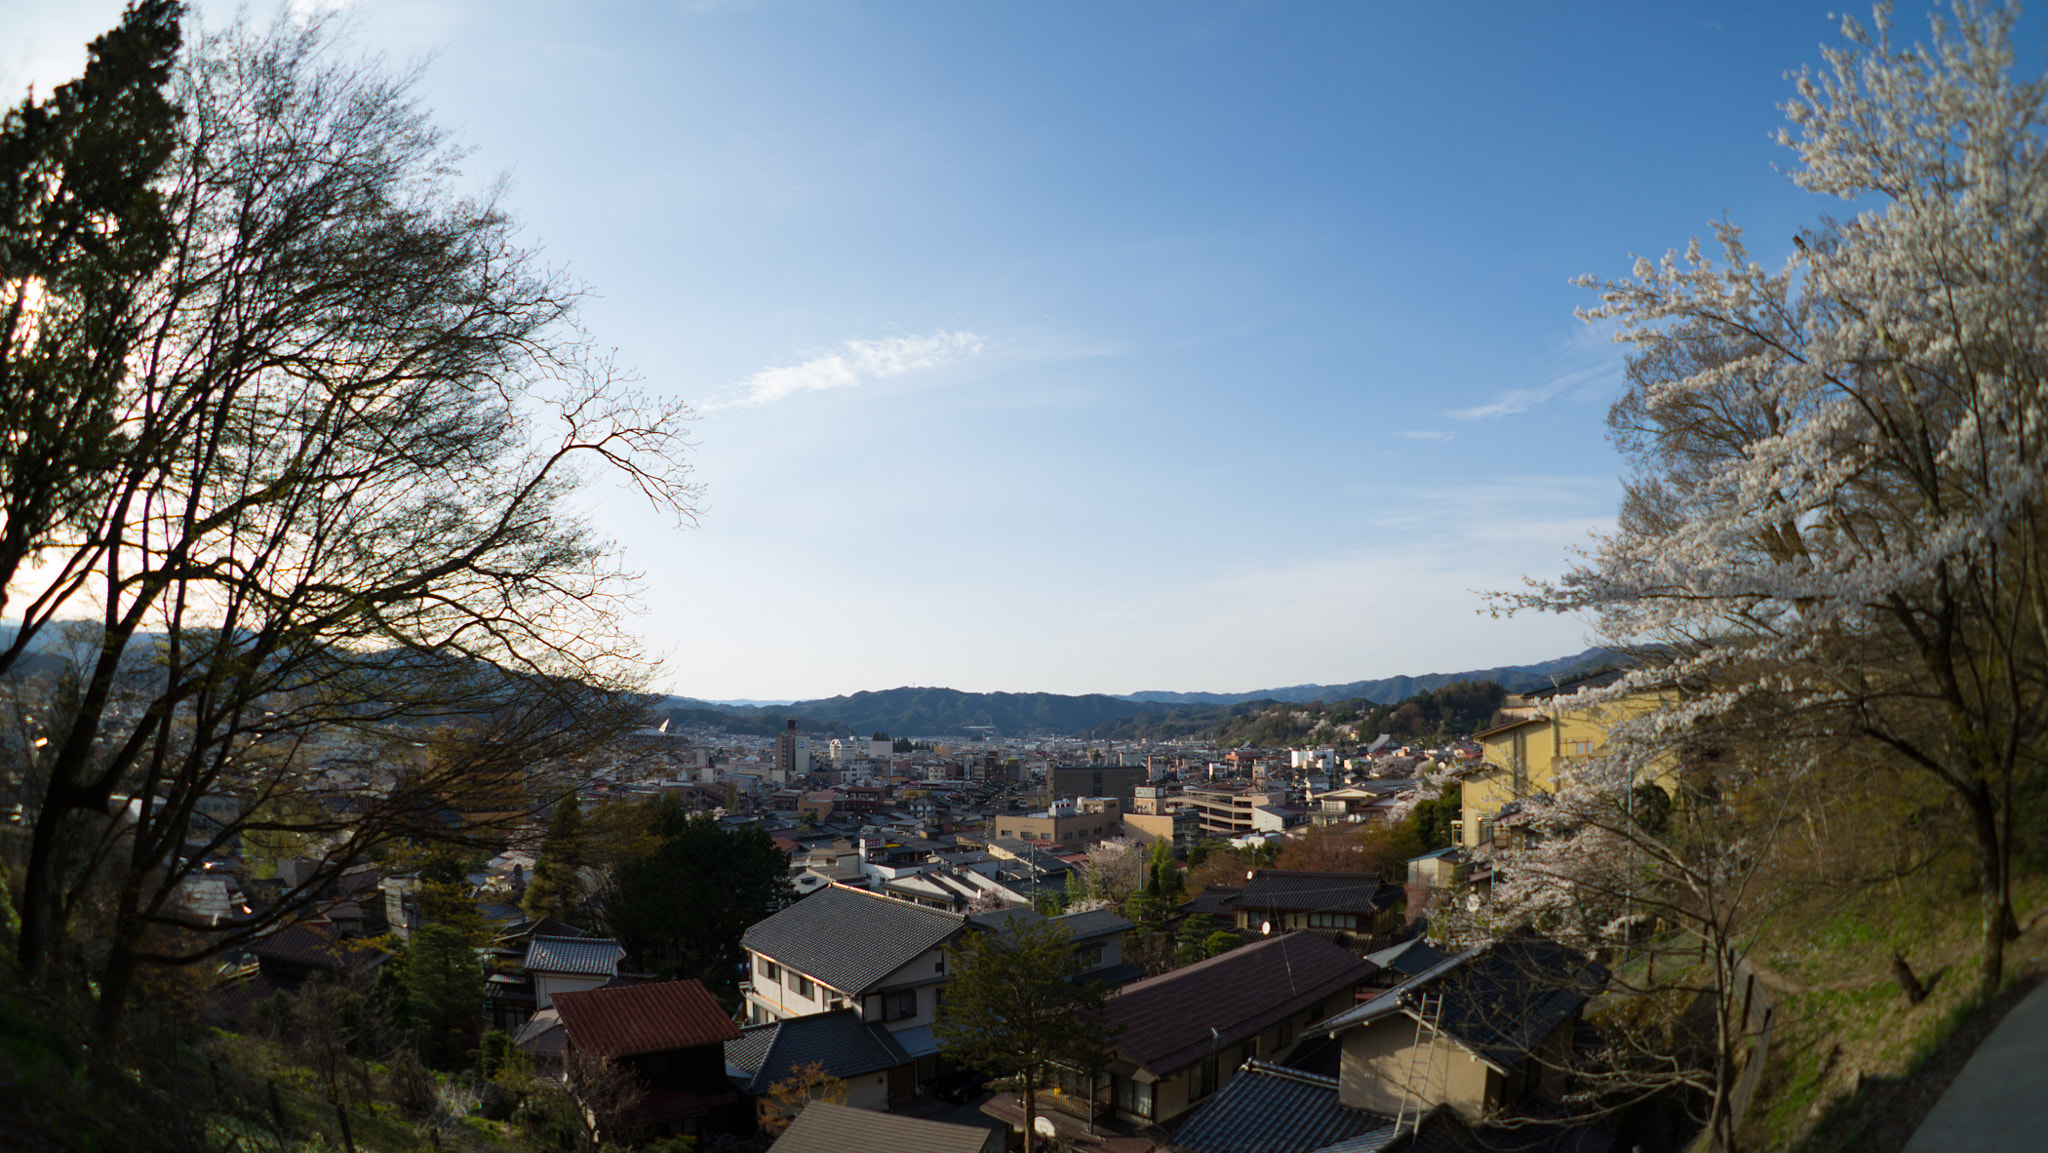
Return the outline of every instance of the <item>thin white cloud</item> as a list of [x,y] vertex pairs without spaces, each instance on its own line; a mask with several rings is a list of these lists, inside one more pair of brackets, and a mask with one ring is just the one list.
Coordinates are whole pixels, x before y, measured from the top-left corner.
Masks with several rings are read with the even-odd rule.
[[848,340],[835,350],[794,365],[764,369],[753,374],[729,391],[699,406],[701,412],[766,406],[802,393],[853,387],[871,381],[950,364],[983,351],[985,340],[974,333],[938,331],[927,335],[873,340]]
[[1397,434],[1403,438],[1420,441],[1435,442],[1449,442],[1456,438],[1456,432],[1437,430],[1404,430]]
[[1549,400],[1563,390],[1563,385],[1553,384],[1542,388],[1510,390],[1501,394],[1491,403],[1470,408],[1451,410],[1445,415],[1458,420],[1476,420],[1512,415],[1528,411]]
[[288,18],[293,24],[304,25],[326,14],[341,11],[351,6],[351,0],[290,0],[287,9]]
[[1578,404],[1612,397],[1620,388],[1624,355],[1614,348],[1611,323],[1579,325],[1545,360],[1560,363],[1541,386],[1503,391],[1487,404],[1449,411],[1444,415],[1463,421],[1487,419],[1524,413],[1561,396]]

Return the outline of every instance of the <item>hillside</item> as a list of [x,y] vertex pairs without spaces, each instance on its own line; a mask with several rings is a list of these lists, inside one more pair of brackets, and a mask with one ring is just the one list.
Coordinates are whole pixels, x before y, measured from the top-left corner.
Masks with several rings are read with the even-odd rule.
[[717,709],[671,697],[671,716],[684,724],[724,725],[731,732],[764,735],[783,730],[788,720],[797,720],[806,732],[839,735],[880,731],[903,737],[979,733],[989,736],[1071,735],[1136,714],[1164,714],[1171,707],[1161,704],[1135,703],[1104,695],[1070,696],[1046,693],[969,693],[946,688],[903,687],[755,709]]
[[1533,665],[1503,667],[1459,673],[1393,677],[1334,686],[1302,685],[1243,694],[1163,693],[1066,695],[1047,693],[973,693],[934,687],[904,687],[759,707],[727,707],[692,698],[670,697],[664,702],[672,723],[722,727],[735,734],[772,735],[794,718],[807,733],[840,736],[883,731],[895,736],[984,735],[998,738],[1054,735],[1101,739],[1221,738],[1232,743],[1286,743],[1279,734],[1297,727],[1238,720],[1283,704],[1318,703],[1306,727],[1313,730],[1327,712],[1336,726],[1352,726],[1366,741],[1383,730],[1402,738],[1472,731],[1470,724],[1443,731],[1406,717],[1392,729],[1356,729],[1357,717],[1391,716],[1394,708],[1458,684],[1492,683],[1506,692],[1527,691],[1612,661],[1611,650],[1591,649]]
[[1383,735],[1401,742],[1435,740],[1475,733],[1491,722],[1508,691],[1499,683],[1484,680],[1455,682],[1411,695],[1397,704],[1380,704],[1361,698],[1303,704],[1273,700],[1177,709],[1159,717],[1131,718],[1090,731],[1087,736],[1097,739],[1164,739],[1175,736],[1197,736],[1228,746],[1326,745],[1355,748]]
[[1506,666],[1460,672],[1406,675],[1334,685],[1307,684],[1232,694],[1221,693],[1146,691],[1121,695],[1126,700],[1151,703],[1225,705],[1262,701],[1296,702],[1365,700],[1379,705],[1401,701],[1420,693],[1461,681],[1493,681],[1511,693],[1539,688],[1614,661],[1619,654],[1610,649],[1590,648],[1580,653],[1530,665]]

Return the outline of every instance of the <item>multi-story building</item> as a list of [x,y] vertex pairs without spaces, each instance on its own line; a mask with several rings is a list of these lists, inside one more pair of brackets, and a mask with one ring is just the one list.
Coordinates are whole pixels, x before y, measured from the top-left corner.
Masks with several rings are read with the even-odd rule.
[[1094,844],[1105,839],[1123,835],[1123,802],[1117,798],[1090,796],[1071,801],[1061,800],[1043,812],[998,814],[992,821],[995,839],[1016,840],[1039,844],[1057,843],[1073,849]]
[[1286,794],[1282,789],[1260,788],[1248,785],[1213,784],[1187,788],[1183,795],[1185,802],[1196,814],[1199,829],[1204,836],[1234,837],[1262,830],[1257,810],[1274,808],[1285,804]]
[[777,734],[776,739],[774,778],[778,783],[787,783],[797,779],[811,771],[810,741],[798,731],[798,720],[789,720],[785,731]]
[[1124,811],[1131,810],[1135,789],[1150,782],[1149,770],[1142,766],[1098,764],[1057,765],[1047,771],[1047,799],[1049,804],[1064,799],[1086,797],[1112,797],[1121,802]]
[[1652,692],[1634,693],[1616,700],[1579,703],[1583,693],[1612,684],[1622,674],[1608,673],[1573,684],[1507,698],[1501,711],[1509,719],[1476,736],[1483,749],[1483,761],[1464,774],[1461,793],[1460,842],[1468,850],[1493,840],[1495,819],[1511,804],[1538,792],[1554,793],[1570,781],[1574,765],[1604,754],[1610,730],[1618,723],[1663,705],[1666,696]]

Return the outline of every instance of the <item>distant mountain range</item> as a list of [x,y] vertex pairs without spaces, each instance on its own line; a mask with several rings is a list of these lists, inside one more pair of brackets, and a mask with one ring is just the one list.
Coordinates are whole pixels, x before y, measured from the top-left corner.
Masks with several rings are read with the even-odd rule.
[[1521,692],[1548,686],[1571,675],[1596,668],[1618,658],[1612,650],[1592,648],[1579,654],[1523,666],[1507,666],[1463,672],[1394,677],[1336,685],[1301,685],[1236,694],[1148,691],[1121,695],[1126,701],[1177,704],[1234,704],[1260,700],[1298,702],[1364,699],[1380,704],[1392,703],[1458,681],[1494,681],[1510,692]]
[[1611,663],[1617,654],[1598,648],[1540,663],[1452,673],[1401,676],[1337,685],[1302,685],[1238,694],[1150,691],[1118,696],[1096,694],[1077,696],[1042,693],[969,693],[945,688],[905,687],[788,704],[737,708],[691,698],[669,697],[666,702],[672,724],[724,726],[729,732],[767,735],[781,730],[793,719],[805,733],[841,736],[884,732],[896,737],[985,734],[989,736],[1078,735],[1138,716],[1202,718],[1201,728],[1213,723],[1219,707],[1251,703],[1362,700],[1387,705],[1456,681],[1494,681],[1511,693],[1540,688]]

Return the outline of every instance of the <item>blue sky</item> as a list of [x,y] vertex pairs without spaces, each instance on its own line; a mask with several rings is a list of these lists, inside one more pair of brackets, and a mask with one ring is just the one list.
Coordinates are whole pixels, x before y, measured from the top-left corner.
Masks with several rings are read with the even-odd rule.
[[[1604,439],[1604,411],[1619,387],[1620,349],[1574,319],[1576,274],[1615,276],[1729,217],[1745,227],[1755,257],[1775,265],[1798,227],[1842,206],[1801,194],[1776,169],[1785,77],[1836,39],[1835,1],[1706,4],[991,3],[360,0],[348,5],[354,47],[402,63],[430,56],[421,101],[463,142],[478,181],[506,172],[525,237],[592,290],[583,321],[655,393],[695,403],[696,478],[706,486],[699,526],[682,532],[608,488],[589,494],[590,515],[645,578],[640,629],[674,692],[710,698],[805,698],[915,683],[979,691],[1241,690],[1532,662],[1583,648],[1586,624],[1567,618],[1489,619],[1480,593],[1560,570],[1568,549],[1611,522],[1621,464]],[[118,19],[119,0],[0,0],[0,92],[75,76],[86,40]],[[200,2],[206,22],[229,20],[231,5]],[[1925,18],[1909,7],[1899,24],[1919,39]]]

